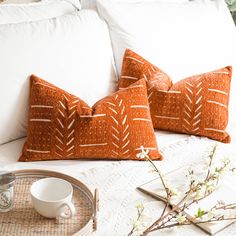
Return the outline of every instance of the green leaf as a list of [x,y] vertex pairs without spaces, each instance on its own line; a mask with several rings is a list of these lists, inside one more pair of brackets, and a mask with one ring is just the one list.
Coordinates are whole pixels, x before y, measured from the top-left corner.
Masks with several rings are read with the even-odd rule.
[[205,211],[203,210],[200,209],[202,208],[198,208],[198,211],[196,216],[199,218],[201,218],[205,213]]

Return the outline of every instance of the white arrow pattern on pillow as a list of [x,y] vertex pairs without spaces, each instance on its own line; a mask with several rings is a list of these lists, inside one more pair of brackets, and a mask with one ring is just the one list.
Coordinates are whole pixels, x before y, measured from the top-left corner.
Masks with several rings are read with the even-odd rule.
[[56,146],[55,154],[59,157],[63,157],[64,155],[69,156],[67,157],[73,156],[74,152],[75,144],[74,145],[75,138],[74,136],[75,132],[75,126],[74,126],[76,119],[76,108],[79,102],[79,98],[73,97],[73,99],[69,101],[69,100],[65,94],[63,94],[59,100],[59,104],[57,109],[58,113],[57,118],[56,118],[59,125],[55,130],[55,148]]

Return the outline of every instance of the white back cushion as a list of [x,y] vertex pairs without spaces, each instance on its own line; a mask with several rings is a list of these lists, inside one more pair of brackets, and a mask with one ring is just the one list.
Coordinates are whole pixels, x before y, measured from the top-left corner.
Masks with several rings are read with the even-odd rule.
[[[136,52],[163,70],[170,75],[174,83],[188,76],[213,70],[229,65],[233,65],[233,71],[236,71],[236,49],[235,45],[236,39],[236,29],[231,16],[224,1],[225,0],[211,1],[197,0],[180,3],[160,2],[120,3],[112,3],[108,0],[98,0],[97,4],[100,15],[105,18],[109,26],[117,70],[120,74],[124,50],[129,48]],[[234,122],[236,131],[236,77],[234,72],[231,87],[230,112],[231,123]]]
[[232,22],[225,23],[228,13],[221,16],[221,11],[217,8],[216,4],[206,4],[202,1],[189,1],[184,3],[152,2],[146,2],[134,4],[132,3],[112,3],[108,0],[98,0],[98,9],[101,16],[105,18],[109,26],[118,73],[120,73],[123,54],[126,48],[130,48],[144,57],[165,71],[176,81],[188,75],[213,69],[227,65],[232,62],[229,57],[232,51],[232,31],[236,32]]
[[60,16],[65,14],[70,13],[81,8],[79,0],[49,0],[47,1],[41,1],[29,3],[15,4],[0,4],[0,24],[17,23],[47,19]]
[[0,63],[1,67],[0,72],[0,106],[1,110],[0,121],[0,144],[26,135],[27,119],[27,111],[29,91],[29,82],[28,78],[31,74],[35,74],[56,85],[74,94],[79,96],[91,106],[99,99],[107,95],[115,90],[116,80],[112,51],[109,34],[106,23],[100,19],[97,13],[91,10],[85,10],[71,14],[52,19],[40,21],[5,25],[0,25]]

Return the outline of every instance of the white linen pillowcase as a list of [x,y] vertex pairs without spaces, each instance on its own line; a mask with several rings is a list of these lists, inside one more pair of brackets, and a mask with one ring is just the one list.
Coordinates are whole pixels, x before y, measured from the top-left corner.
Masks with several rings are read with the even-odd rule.
[[101,19],[95,11],[91,10],[84,10],[47,20],[14,24],[0,25],[0,63],[1,67],[0,74],[0,105],[1,109],[0,124],[0,144],[22,137],[26,135],[27,121],[27,113],[29,90],[29,82],[28,78],[31,74],[35,74],[64,89],[71,93],[79,96],[90,105],[107,95],[115,91],[117,82],[109,33],[106,23]]
[[[224,1],[225,0],[213,1],[190,1],[182,3],[171,2],[144,2],[136,4],[120,2],[112,3],[108,0],[97,0],[98,13],[104,18],[109,26],[115,60],[118,74],[120,74],[124,51],[129,48],[154,64],[167,73],[172,78],[174,83],[186,77],[210,71],[230,65],[233,66],[233,71],[236,70],[236,49],[234,45],[236,41],[236,29],[231,16]],[[230,112],[229,120],[236,130],[236,112],[234,112],[236,105],[236,79],[233,73],[231,85]]]
[[79,0],[41,0],[43,1],[29,3],[13,4],[0,4],[0,24],[19,23],[30,21],[34,21],[53,18],[53,17],[57,17],[80,9],[81,7]]
[[222,11],[215,6],[218,4],[204,4],[203,1],[190,1],[182,3],[154,2],[141,2],[136,4],[121,2],[112,2],[109,0],[97,0],[99,14],[105,19],[109,27],[118,73],[120,73],[122,62],[124,52],[126,48],[130,48],[165,71],[176,81],[190,75],[216,69],[232,63],[233,48],[231,42],[234,42],[235,28],[232,21],[227,20],[228,12],[223,12],[226,14],[221,14]]
[[[134,3],[151,2],[179,2],[177,3],[186,2],[190,0],[110,0],[110,2],[123,2]],[[80,0],[82,9],[96,9],[97,7],[97,0]]]

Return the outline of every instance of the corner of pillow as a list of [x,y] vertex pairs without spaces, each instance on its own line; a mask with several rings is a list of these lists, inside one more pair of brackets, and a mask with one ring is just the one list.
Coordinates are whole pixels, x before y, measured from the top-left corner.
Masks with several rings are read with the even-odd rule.
[[232,79],[233,67],[231,66],[226,66],[225,68],[228,70],[230,79]]
[[[24,154],[24,147],[21,155],[18,160],[18,162],[26,162],[27,160],[27,159]],[[26,144],[25,143],[25,145],[26,145]]]
[[158,154],[153,157],[150,158],[153,160],[158,161],[162,161],[164,159],[163,155],[159,152],[159,149],[157,150]]
[[33,74],[32,74],[29,76],[30,82],[31,87],[33,84],[39,80],[41,80],[39,77]]
[[229,134],[226,132],[225,131],[225,136],[224,137],[221,141],[221,142],[226,143],[230,143],[231,142],[231,138]]

